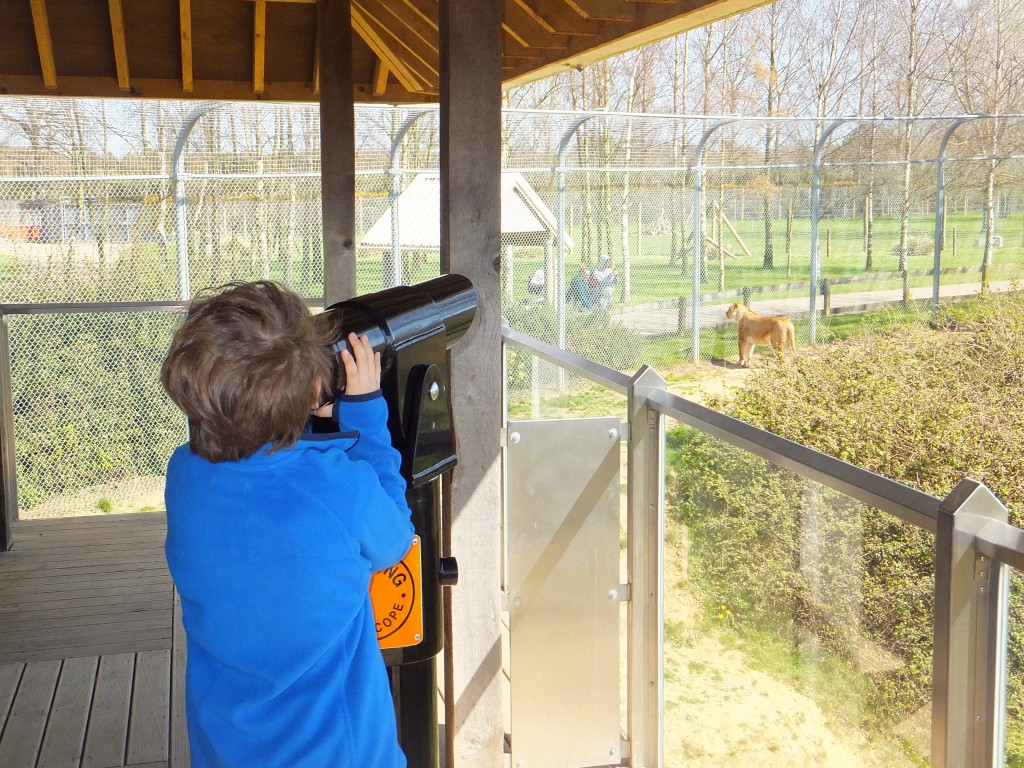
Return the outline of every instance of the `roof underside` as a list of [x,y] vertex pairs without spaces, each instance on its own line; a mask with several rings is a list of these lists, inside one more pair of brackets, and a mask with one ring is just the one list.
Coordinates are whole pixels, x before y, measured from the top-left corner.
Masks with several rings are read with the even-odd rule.
[[[237,100],[319,101],[317,54],[320,37],[316,0],[0,0],[0,94]],[[761,0],[503,0],[502,78],[506,88],[553,75],[708,23],[765,3]],[[356,101],[435,102],[439,92],[437,0],[352,0],[353,75]]]

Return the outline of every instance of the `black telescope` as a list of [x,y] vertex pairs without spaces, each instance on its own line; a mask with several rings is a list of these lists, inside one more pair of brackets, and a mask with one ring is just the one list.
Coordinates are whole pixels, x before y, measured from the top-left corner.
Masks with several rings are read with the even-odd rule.
[[476,313],[477,295],[472,283],[462,275],[448,274],[411,286],[399,286],[334,304],[314,318],[335,351],[336,379],[332,391],[322,393],[325,402],[344,392],[344,370],[339,358],[350,332],[367,336],[382,360],[381,390],[388,403],[390,440],[400,454],[416,537],[410,552],[399,565],[375,575],[371,584],[378,638],[389,672],[397,719],[399,740],[411,768],[436,768],[439,764],[436,657],[444,643],[441,587],[455,585],[459,572],[454,558],[441,556],[441,476],[457,464],[447,352],[468,330]]

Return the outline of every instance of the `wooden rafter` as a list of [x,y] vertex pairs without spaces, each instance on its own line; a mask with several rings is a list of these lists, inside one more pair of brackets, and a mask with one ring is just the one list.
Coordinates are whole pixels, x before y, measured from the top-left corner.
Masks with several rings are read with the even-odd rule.
[[528,13],[514,0],[505,0],[504,5],[502,26],[504,31],[520,44],[528,48],[558,51],[564,50],[568,40],[567,36],[553,35],[542,26],[533,13]]
[[439,48],[439,34],[435,28],[420,23],[420,17],[409,10],[407,6],[387,0],[357,0],[377,21],[390,30],[395,38],[401,41],[404,47],[415,50],[435,70],[439,70],[437,63]]
[[512,0],[548,32],[554,34],[566,34],[586,36],[598,34],[599,24],[582,19],[579,14],[569,9],[562,0]]
[[265,89],[265,57],[266,35],[266,0],[255,0],[254,5],[253,67],[253,92],[261,95]]
[[364,15],[354,3],[351,12],[353,30],[363,39],[380,59],[386,61],[400,84],[410,92],[418,92],[423,90],[426,85],[425,79],[418,78],[414,70],[409,67],[385,40],[381,37],[379,27]]
[[438,6],[436,0],[394,0],[395,4],[404,6],[410,10],[416,18],[416,23],[425,25],[431,28],[436,32],[439,30],[438,23]]
[[53,47],[45,0],[31,0],[31,9],[36,40],[44,86],[50,89],[57,88],[56,70],[54,58]]
[[190,94],[193,90],[192,32],[191,23],[191,0],[179,0],[179,14],[182,72],[182,91]]
[[436,52],[418,38],[403,33],[384,21],[385,12],[379,0],[353,0],[352,5],[353,26],[382,60],[386,61],[401,83],[402,69],[410,81],[418,81],[420,85],[416,90],[435,93],[439,82],[439,63]]
[[569,8],[573,10],[585,19],[595,21],[616,21],[621,22],[634,20],[636,16],[636,6],[617,0],[563,0]]

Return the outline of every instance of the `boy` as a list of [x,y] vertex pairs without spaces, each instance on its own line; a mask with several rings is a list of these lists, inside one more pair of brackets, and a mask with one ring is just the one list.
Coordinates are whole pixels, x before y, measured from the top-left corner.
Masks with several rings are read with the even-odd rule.
[[[365,337],[348,336],[351,349],[340,353],[347,379],[345,393],[337,403],[319,406],[320,384],[332,377],[332,355],[300,297],[269,281],[230,285],[194,300],[174,337],[161,373],[162,385],[188,418],[191,440],[173,453],[166,474],[167,561],[180,597],[187,640],[186,709],[193,768],[340,768],[402,768],[407,763],[398,744],[389,682],[377,642],[368,588],[371,573],[396,564],[408,551],[413,534],[398,455],[386,430],[387,406],[380,393],[380,358]],[[310,413],[336,419],[336,434],[306,434]]]

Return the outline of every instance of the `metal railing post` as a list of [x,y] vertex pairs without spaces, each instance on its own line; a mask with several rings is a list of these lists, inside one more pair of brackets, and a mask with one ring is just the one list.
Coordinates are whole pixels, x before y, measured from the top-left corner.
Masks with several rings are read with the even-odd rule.
[[939,304],[941,255],[944,248],[944,239],[945,229],[943,225],[944,215],[944,185],[945,179],[944,168],[945,156],[948,143],[956,129],[970,118],[963,117],[954,121],[947,129],[940,143],[936,159],[936,171],[937,177],[936,186],[935,227],[933,269],[933,288],[932,303],[933,311],[937,309]]
[[700,299],[703,270],[703,217],[704,213],[703,198],[703,156],[705,147],[712,134],[722,126],[735,122],[735,119],[723,119],[715,122],[704,132],[696,145],[694,155],[695,169],[694,192],[694,228],[693,232],[694,244],[691,312],[692,324],[692,345],[693,363],[700,364]]
[[816,299],[819,288],[819,276],[820,272],[818,234],[820,213],[821,157],[825,143],[836,128],[850,120],[846,118],[833,121],[828,125],[819,137],[814,149],[812,164],[811,191],[810,277],[809,306],[809,344],[816,345]]
[[9,314],[0,313],[0,495],[0,504],[4,507],[0,511],[0,551],[8,551],[13,543],[12,524],[17,518],[18,509],[16,459],[14,433],[13,396],[9,339]]
[[931,765],[935,768],[979,768],[1001,764],[1005,716],[1005,678],[1006,622],[1008,611],[1008,578],[1003,566],[978,551],[976,535],[991,520],[1007,522],[1007,509],[984,485],[966,478],[939,505],[935,549],[935,594]]
[[188,300],[190,295],[188,241],[187,232],[187,200],[185,186],[185,172],[184,159],[187,143],[193,129],[200,119],[217,105],[209,103],[203,103],[192,109],[179,130],[175,143],[172,158],[171,182],[175,208],[175,222],[179,296],[180,300]]
[[655,390],[666,391],[666,382],[656,370],[645,365],[633,376],[627,395],[629,430],[627,472],[627,553],[630,593],[628,606],[627,729],[630,742],[630,765],[648,768],[661,768],[663,756],[663,653],[664,537],[664,449],[665,439],[664,416],[649,403],[647,394]]

